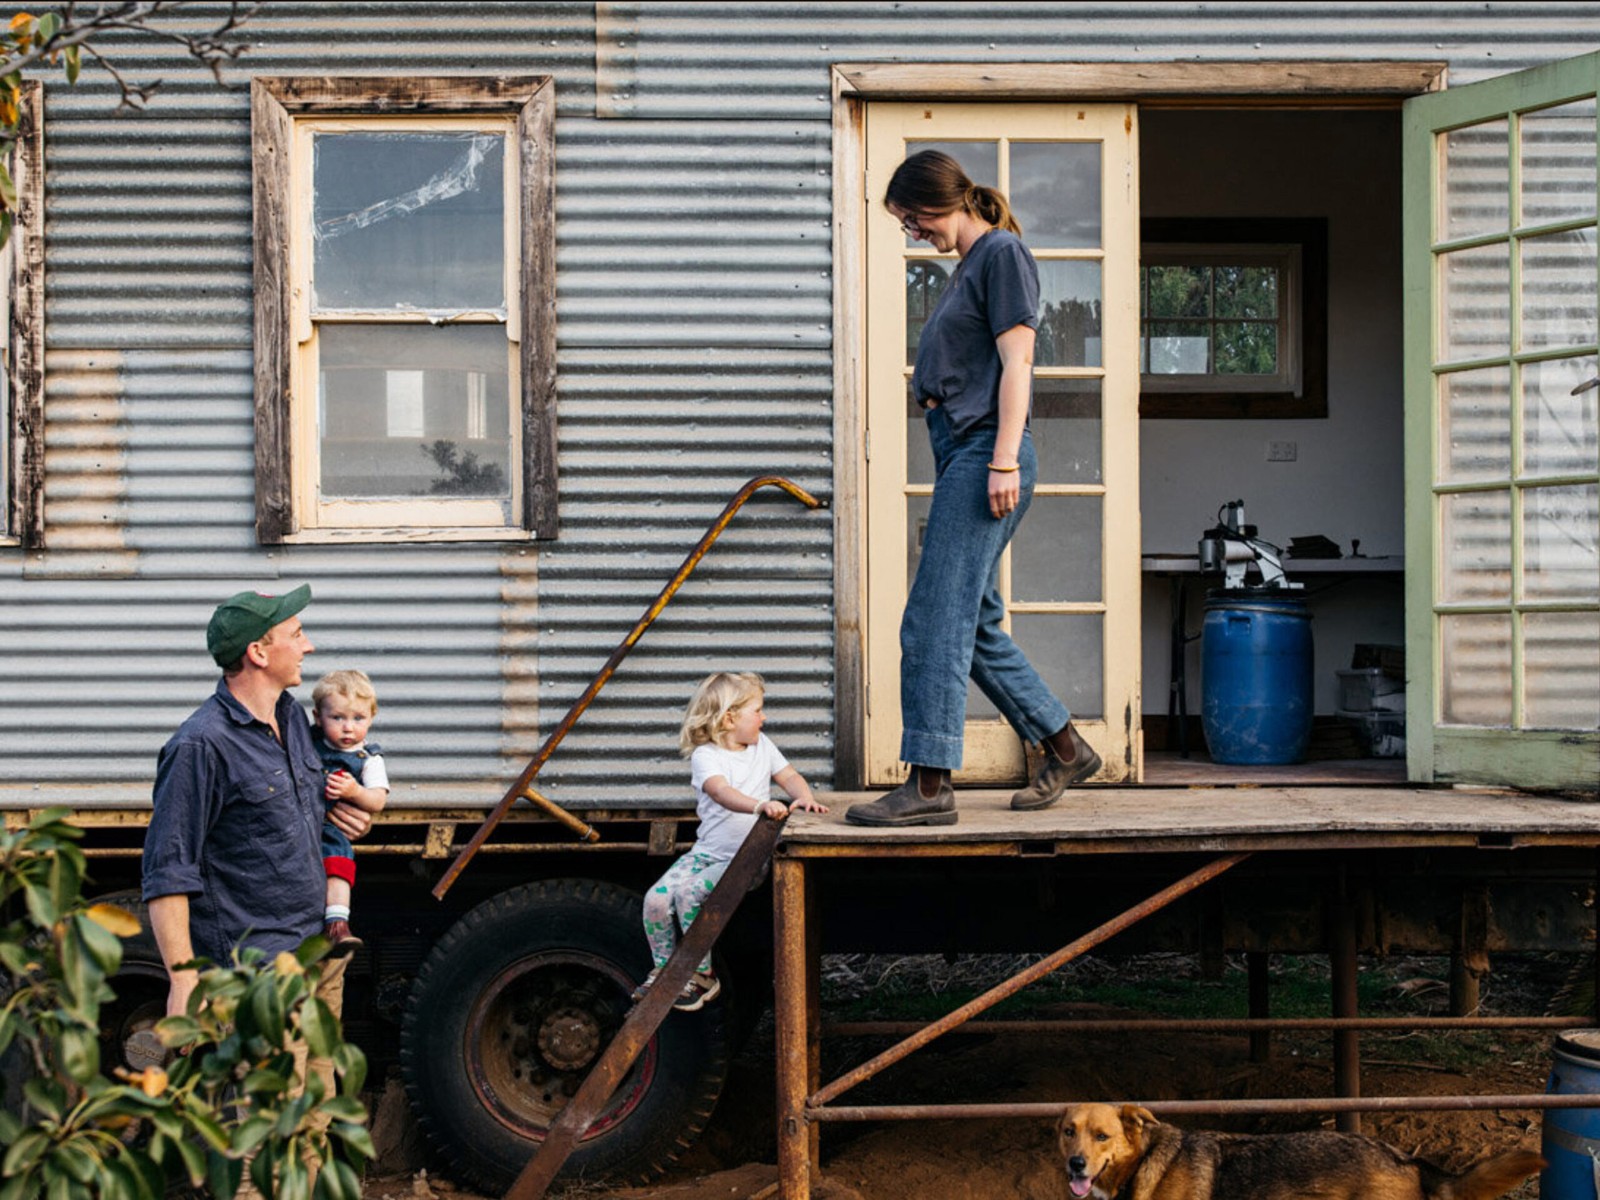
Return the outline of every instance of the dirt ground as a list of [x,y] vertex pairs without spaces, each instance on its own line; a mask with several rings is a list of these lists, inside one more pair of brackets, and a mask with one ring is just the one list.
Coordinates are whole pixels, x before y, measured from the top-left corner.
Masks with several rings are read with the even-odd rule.
[[[1252,1063],[1244,1036],[1100,1035],[949,1035],[850,1093],[847,1103],[913,1103],[1286,1096],[1327,1094],[1332,1088],[1328,1035],[1276,1036],[1270,1061]],[[822,1137],[822,1177],[813,1188],[819,1200],[977,1200],[1056,1200],[1069,1194],[1052,1155],[1050,1122],[976,1120],[827,1126]],[[706,1133],[665,1178],[651,1187],[607,1190],[589,1185],[556,1190],[569,1200],[761,1200],[776,1196],[776,1156],[770,1020],[734,1061],[721,1102]],[[1367,1095],[1505,1094],[1543,1091],[1550,1062],[1548,1033],[1493,1033],[1362,1037],[1363,1091]],[[1455,1170],[1500,1149],[1539,1147],[1540,1115],[1533,1111],[1365,1115],[1363,1131]],[[471,1194],[424,1172],[370,1180],[366,1195],[376,1200],[474,1200]],[[1229,1128],[1255,1132],[1332,1127],[1332,1118],[1212,1118],[1185,1120],[1190,1127]],[[833,1041],[825,1046],[824,1079],[832,1078],[885,1046],[881,1040]],[[1497,993],[1499,1011],[1524,1014],[1544,1011],[1550,997],[1510,984]],[[1027,1015],[1038,1019],[1128,1014],[1106,1006],[1066,1002],[1038,1007]],[[1536,1178],[1509,1195],[1518,1200],[1538,1196]]]

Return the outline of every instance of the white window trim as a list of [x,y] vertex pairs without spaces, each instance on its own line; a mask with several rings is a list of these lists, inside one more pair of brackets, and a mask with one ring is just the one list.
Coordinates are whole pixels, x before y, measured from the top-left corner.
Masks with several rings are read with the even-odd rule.
[[[1143,266],[1275,266],[1279,273],[1279,310],[1277,323],[1280,371],[1270,375],[1219,374],[1214,372],[1181,374],[1144,372],[1141,376],[1141,390],[1146,392],[1289,393],[1303,395],[1303,377],[1300,351],[1304,321],[1301,305],[1303,267],[1301,248],[1298,244],[1155,243],[1142,246]],[[1143,322],[1166,319],[1145,316]],[[1141,341],[1147,336],[1141,326]]]

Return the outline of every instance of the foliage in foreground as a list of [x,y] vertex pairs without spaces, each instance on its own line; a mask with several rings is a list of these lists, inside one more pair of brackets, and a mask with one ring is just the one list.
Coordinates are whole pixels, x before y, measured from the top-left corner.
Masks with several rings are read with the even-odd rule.
[[[122,961],[121,941],[140,931],[136,917],[117,906],[86,903],[82,896],[85,860],[64,808],[40,813],[25,829],[0,835],[0,999],[0,1068],[21,1086],[0,1112],[0,1200],[161,1200],[169,1185],[187,1183],[222,1198],[236,1195],[246,1168],[260,1193],[281,1200],[359,1200],[361,1170],[374,1153],[359,1095],[367,1066],[359,1049],[344,1042],[338,1021],[314,992],[328,944],[319,937],[267,964],[259,952],[247,951],[230,966],[204,969],[186,1015],[164,1018],[155,1029],[163,1044],[179,1053],[166,1067],[103,1072],[99,1027],[101,1006],[115,999],[109,981]],[[297,1039],[334,1064],[338,1093],[330,1096],[314,1075],[298,1096],[292,1046]],[[309,1162],[320,1163],[313,1192]]]

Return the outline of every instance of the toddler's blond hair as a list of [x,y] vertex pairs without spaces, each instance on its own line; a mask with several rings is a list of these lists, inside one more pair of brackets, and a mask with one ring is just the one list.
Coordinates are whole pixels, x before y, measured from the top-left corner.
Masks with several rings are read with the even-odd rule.
[[764,695],[765,686],[762,677],[753,673],[716,672],[708,676],[697,686],[688,706],[680,732],[680,754],[687,758],[699,745],[718,744],[726,716],[739,712],[754,700]]
[[374,687],[369,678],[364,672],[354,669],[342,669],[330,672],[321,678],[314,687],[313,694],[314,708],[320,711],[322,701],[330,696],[337,696],[369,704],[373,715],[378,713],[378,703]]

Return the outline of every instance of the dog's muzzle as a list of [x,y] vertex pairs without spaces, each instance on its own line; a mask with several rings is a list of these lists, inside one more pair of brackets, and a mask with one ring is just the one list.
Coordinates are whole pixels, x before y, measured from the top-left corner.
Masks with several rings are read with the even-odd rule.
[[1067,1160],[1069,1189],[1074,1197],[1083,1197],[1088,1195],[1092,1189],[1094,1180],[1087,1173],[1088,1162],[1084,1156],[1074,1155]]

